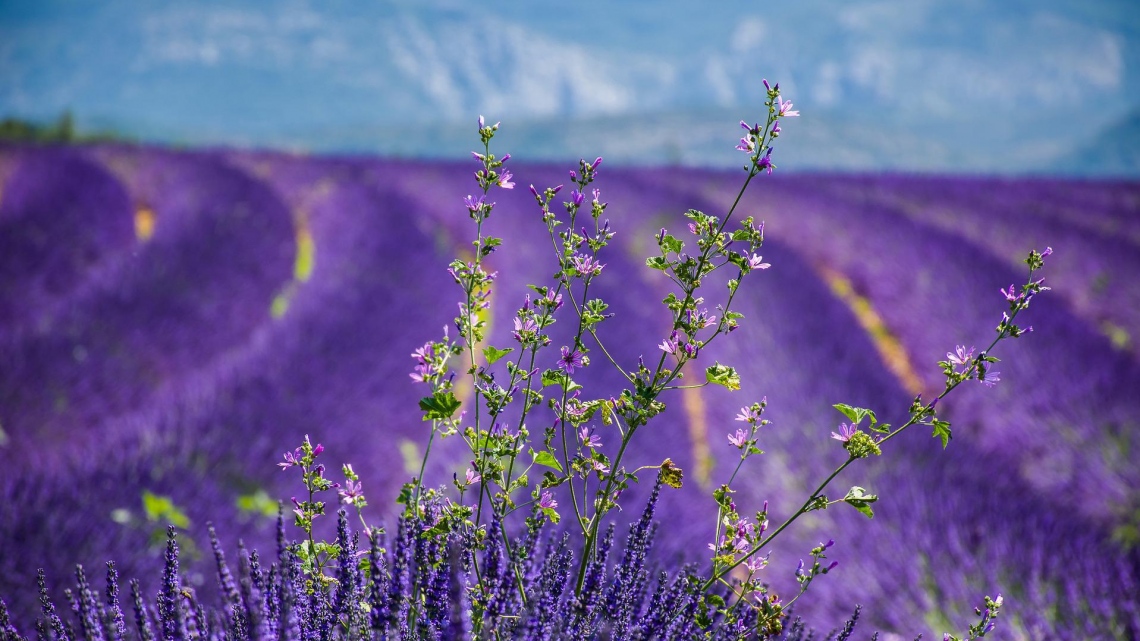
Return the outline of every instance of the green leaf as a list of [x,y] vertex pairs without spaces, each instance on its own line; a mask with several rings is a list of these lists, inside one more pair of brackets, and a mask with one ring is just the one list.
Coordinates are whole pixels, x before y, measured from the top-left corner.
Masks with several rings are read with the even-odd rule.
[[721,365],[717,362],[712,366],[706,368],[706,380],[711,383],[720,385],[731,391],[739,390],[741,386],[739,375],[736,370],[732,367]]
[[419,402],[419,407],[424,413],[424,420],[441,420],[450,418],[461,405],[460,401],[450,392],[439,391],[431,396],[422,398]]
[[565,372],[555,369],[548,369],[543,372],[541,380],[543,387],[554,385],[564,386],[568,392],[572,392],[583,387],[575,382]]
[[663,271],[669,269],[669,261],[663,256],[655,256],[646,259],[646,265],[650,268]]
[[488,364],[492,364],[499,360],[506,355],[515,350],[512,348],[500,349],[492,346],[483,347],[483,353]]
[[840,403],[838,404],[834,404],[833,407],[845,415],[849,420],[858,422],[858,414],[855,407]]
[[952,436],[949,422],[938,419],[934,419],[931,424],[933,428],[933,436],[940,438],[944,449],[948,446],[948,443]]
[[667,234],[662,240],[660,244],[662,248],[666,253],[670,252],[679,254],[684,247],[684,243],[680,240],[672,236]]
[[877,495],[867,494],[863,487],[853,486],[849,491],[843,500],[854,507],[869,518],[873,518],[873,512],[869,505],[879,500]]
[[869,417],[871,425],[874,426],[877,422],[877,418],[874,412],[868,409],[855,407],[840,403],[832,406],[842,413],[857,426],[861,423],[864,418]]
[[547,450],[537,452],[531,448],[530,450],[532,461],[535,464],[542,465],[556,470],[561,474],[563,470],[559,462],[555,456]]

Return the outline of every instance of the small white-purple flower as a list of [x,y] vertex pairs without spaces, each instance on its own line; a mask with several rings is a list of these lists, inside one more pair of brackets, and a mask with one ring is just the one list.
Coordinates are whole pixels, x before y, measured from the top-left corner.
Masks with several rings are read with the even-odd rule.
[[550,492],[543,492],[539,500],[538,506],[543,509],[552,509],[557,508],[558,502],[553,497]]
[[759,422],[761,414],[760,409],[753,407],[742,407],[739,414],[735,418],[736,421],[753,423]]
[[947,357],[948,361],[955,365],[960,367],[965,366],[972,361],[974,348],[972,346],[968,349],[964,346],[958,345],[956,348],[954,353],[947,353]]
[[785,101],[781,98],[777,96],[778,116],[783,117],[799,117],[799,111],[790,111],[793,104],[791,101]]
[[737,429],[735,434],[726,435],[730,444],[739,449],[743,449],[748,443],[748,433],[741,429]]
[[750,269],[768,269],[771,264],[762,262],[762,256],[754,254],[748,259],[748,264]]
[[343,503],[348,504],[355,503],[358,499],[363,497],[362,484],[350,479],[346,481],[345,488],[338,491]]
[[849,441],[852,436],[859,430],[854,424],[850,425],[843,423],[841,423],[839,427],[839,432],[832,432],[830,436],[834,439],[845,443]]
[[595,448],[600,447],[602,443],[599,436],[591,432],[590,428],[586,426],[582,426],[579,431],[579,436],[584,446],[588,448]]

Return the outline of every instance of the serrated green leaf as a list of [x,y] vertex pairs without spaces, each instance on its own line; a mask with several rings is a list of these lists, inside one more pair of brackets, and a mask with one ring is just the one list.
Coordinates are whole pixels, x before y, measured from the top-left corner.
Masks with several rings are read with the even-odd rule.
[[654,256],[646,259],[646,265],[650,268],[663,271],[669,269],[669,261],[663,256]]
[[556,470],[561,474],[563,471],[562,466],[554,455],[548,451],[536,451],[530,448],[530,453],[534,464],[542,465]]
[[492,364],[499,360],[506,355],[514,351],[514,348],[500,349],[492,346],[488,346],[482,349],[485,358],[488,364]]
[[439,391],[431,396],[422,398],[419,402],[419,407],[424,413],[424,420],[441,420],[450,418],[461,405],[460,401],[450,392],[445,392]]
[[876,502],[878,499],[877,495],[867,494],[863,487],[853,486],[849,491],[843,500],[854,507],[869,518],[873,518],[874,514],[869,504]]
[[952,436],[949,422],[938,419],[934,419],[931,424],[933,428],[933,436],[941,439],[944,450],[948,445],[948,443]]
[[850,420],[856,422],[858,421],[858,414],[855,407],[840,403],[838,404],[834,404],[833,407],[842,413]]
[[741,386],[739,375],[736,370],[732,367],[721,365],[717,362],[712,366],[706,368],[706,381],[715,384],[720,385],[731,391],[739,390]]
[[672,236],[667,234],[663,239],[660,244],[662,248],[665,252],[670,252],[679,254],[684,246],[684,242]]

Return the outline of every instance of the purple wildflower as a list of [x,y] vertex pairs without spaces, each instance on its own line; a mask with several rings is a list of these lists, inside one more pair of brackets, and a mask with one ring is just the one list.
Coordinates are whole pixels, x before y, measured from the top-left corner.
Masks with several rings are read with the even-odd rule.
[[284,453],[285,462],[278,463],[277,465],[281,467],[283,471],[291,467],[296,466],[301,464],[301,460],[303,457],[302,448],[296,448],[292,453],[288,452]]
[[579,436],[584,446],[591,448],[596,448],[602,445],[600,438],[596,434],[592,434],[590,428],[584,426],[579,429]]
[[507,170],[503,170],[499,176],[498,185],[505,189],[513,189],[515,185],[511,180],[512,176],[511,172]]
[[529,317],[522,319],[516,316],[513,320],[514,326],[514,330],[513,335],[516,340],[523,342],[525,337],[533,336],[534,333],[538,331],[538,327],[533,318]]
[[464,198],[464,204],[471,213],[479,212],[484,206],[484,196],[480,195],[476,197],[469,195]]
[[571,259],[574,269],[583,276],[600,274],[605,265],[601,263],[591,256],[581,254],[577,254]]
[[676,355],[678,348],[678,344],[676,340],[676,334],[674,333],[670,339],[664,339],[662,343],[657,347],[666,353]]
[[736,417],[735,421],[754,423],[759,422],[761,414],[760,408],[755,407],[742,407],[739,414]]
[[561,349],[561,356],[557,364],[558,368],[564,371],[568,374],[572,374],[578,368],[584,367],[583,362],[583,356],[581,352],[576,349],[572,351],[564,345]]
[[839,433],[832,432],[831,437],[845,443],[849,441],[850,439],[858,430],[854,424],[850,425],[843,423],[841,423],[839,427]]
[[739,144],[735,148],[735,149],[751,154],[755,151],[755,143],[750,136],[746,137],[742,137]]
[[754,254],[748,259],[748,264],[750,269],[766,269],[770,267],[770,264],[762,262],[762,256]]
[[362,486],[360,482],[349,479],[345,484],[345,488],[338,491],[338,493],[344,504],[350,504],[356,502],[357,499],[363,497]]
[[558,502],[553,497],[550,492],[543,492],[538,503],[539,507],[545,509],[552,509],[558,507]]
[[732,433],[727,436],[729,443],[741,450],[747,445],[748,439],[748,435],[743,429],[737,429],[734,436]]
[[790,110],[793,105],[792,101],[785,101],[781,98],[777,97],[778,112],[778,116],[783,117],[799,117],[799,111],[792,111]]
[[984,371],[980,376],[979,380],[988,387],[992,388],[995,384],[1001,380],[999,377],[1000,372],[991,370],[989,371]]
[[966,366],[972,359],[974,348],[972,347],[967,350],[964,346],[956,346],[955,353],[947,353],[947,359],[953,364],[959,366]]
[[771,174],[774,168],[771,158],[772,149],[770,146],[762,157],[760,157],[756,162],[757,167],[761,170],[766,168],[768,173]]
[[1016,289],[1014,284],[1011,284],[1008,291],[999,288],[999,290],[1003,295],[1007,301],[1011,302],[1015,302],[1021,298],[1021,294],[1017,293]]
[[465,473],[465,484],[470,485],[481,481],[481,475],[475,472],[470,468],[468,468]]

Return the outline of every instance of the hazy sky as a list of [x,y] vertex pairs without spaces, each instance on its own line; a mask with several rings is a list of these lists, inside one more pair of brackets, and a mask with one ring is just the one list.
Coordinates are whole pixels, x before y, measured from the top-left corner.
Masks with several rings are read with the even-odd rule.
[[[71,109],[81,129],[109,128],[141,138],[165,141],[384,151],[429,155],[452,154],[458,125],[481,113],[519,125],[537,154],[548,156],[567,139],[556,130],[599,131],[598,141],[620,157],[651,162],[665,145],[692,161],[722,143],[714,132],[758,112],[763,99],[761,77],[777,79],[802,113],[799,151],[808,166],[1031,170],[1052,164],[1137,112],[1140,101],[1140,12],[1135,1],[821,0],[779,3],[611,2],[364,2],[29,2],[0,2],[0,114],[44,120]],[[624,131],[633,138],[618,145],[610,134]]]

